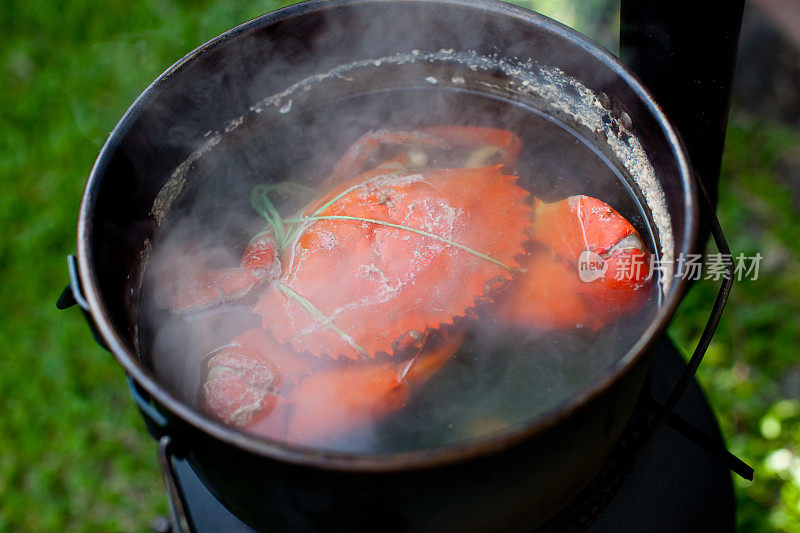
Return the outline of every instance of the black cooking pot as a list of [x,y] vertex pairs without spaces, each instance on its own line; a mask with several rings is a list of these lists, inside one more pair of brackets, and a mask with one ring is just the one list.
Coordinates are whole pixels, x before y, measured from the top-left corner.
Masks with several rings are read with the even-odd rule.
[[[131,378],[135,394],[151,431],[161,438],[162,452],[184,455],[211,491],[242,520],[257,528],[279,530],[526,530],[552,516],[594,476],[629,418],[650,362],[652,345],[664,331],[687,286],[672,265],[663,273],[661,305],[636,343],[578,395],[526,424],[457,445],[380,455],[355,455],[297,448],[247,435],[224,425],[187,406],[159,382],[142,354],[139,323],[142,274],[151,247],[170,211],[200,180],[209,179],[207,157],[224,144],[246,154],[262,151],[264,142],[280,145],[289,126],[281,116],[311,110],[319,104],[396,92],[405,107],[413,105],[416,89],[443,94],[412,110],[435,115],[452,93],[480,94],[565,124],[621,169],[652,225],[654,250],[663,261],[691,251],[698,231],[698,198],[687,158],[672,127],[643,87],[615,57],[570,29],[530,11],[499,3],[462,0],[390,1],[331,0],[298,4],[248,22],[199,47],[158,78],[134,103],[106,141],[88,181],[79,217],[77,265],[71,263],[72,289],[101,341],[112,351]],[[701,356],[722,309],[718,306],[697,354]],[[341,150],[355,139],[333,139],[331,151]],[[261,141],[255,145],[244,132],[257,132]],[[719,296],[722,304],[729,288],[727,282]],[[224,196],[224,182],[215,189]]]

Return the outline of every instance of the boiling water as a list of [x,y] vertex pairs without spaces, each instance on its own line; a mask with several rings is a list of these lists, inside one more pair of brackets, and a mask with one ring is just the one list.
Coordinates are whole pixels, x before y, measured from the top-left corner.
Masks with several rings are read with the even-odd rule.
[[[522,153],[513,170],[520,176],[518,183],[541,200],[553,201],[577,194],[591,195],[610,204],[635,226],[650,251],[657,249],[646,212],[622,173],[588,142],[570,129],[539,112],[480,94],[439,89],[376,92],[320,104],[312,108],[287,110],[252,117],[199,162],[189,175],[190,189],[176,202],[154,245],[151,265],[180,245],[195,244],[211,250],[209,267],[235,266],[249,240],[265,224],[249,203],[253,185],[289,180],[311,190],[325,178],[334,163],[358,137],[370,130],[390,128],[405,130],[439,124],[465,124],[513,130],[523,141]],[[461,442],[513,426],[525,425],[564,404],[611,369],[641,335],[658,305],[657,283],[641,310],[595,332],[588,328],[551,331],[513,328],[489,316],[467,323],[467,338],[450,362],[414,393],[404,408],[370,426],[354,429],[321,444],[323,448],[363,453],[373,453],[424,448]],[[171,315],[153,304],[154,267],[148,267],[143,286],[143,309],[140,322],[140,344],[144,361],[153,367],[160,379],[188,404],[197,407],[205,356],[243,331],[259,325],[259,318],[251,313],[256,296],[187,316]],[[310,199],[299,193],[276,198],[278,210],[290,217]],[[336,272],[328,274],[335,283]]]

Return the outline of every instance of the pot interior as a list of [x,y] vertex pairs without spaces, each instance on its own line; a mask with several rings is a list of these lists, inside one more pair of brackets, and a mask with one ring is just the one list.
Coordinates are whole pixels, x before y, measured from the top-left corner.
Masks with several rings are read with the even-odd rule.
[[[195,244],[213,251],[209,266],[232,267],[251,239],[266,223],[251,205],[250,193],[256,185],[292,184],[276,190],[276,208],[286,218],[315,197],[334,163],[363,133],[386,129],[409,131],[436,125],[466,125],[508,129],[521,136],[524,150],[513,167],[520,186],[547,203],[580,193],[607,201],[634,225],[650,251],[667,264],[689,245],[690,190],[668,131],[623,73],[586,43],[570,41],[559,26],[505,9],[475,13],[461,6],[383,4],[311,9],[298,16],[253,22],[190,58],[148,91],[117,128],[97,164],[90,187],[91,265],[107,315],[124,344],[123,363],[141,368],[167,396],[199,413],[198,395],[207,356],[260,321],[252,312],[253,298],[187,316],[174,316],[153,304],[154,268],[163,252]],[[403,410],[379,422],[324,441],[324,449],[360,453],[384,453],[450,445],[530,426],[553,416],[591,392],[640,352],[674,307],[678,285],[672,267],[660,272],[641,311],[600,329],[581,324],[568,330],[512,327],[480,308],[453,360],[417,392]],[[417,19],[447,12],[444,31],[405,33]],[[453,28],[494,28],[491,39],[478,39]],[[378,29],[389,20],[397,39],[377,38]],[[337,271],[328,273],[335,284]]]

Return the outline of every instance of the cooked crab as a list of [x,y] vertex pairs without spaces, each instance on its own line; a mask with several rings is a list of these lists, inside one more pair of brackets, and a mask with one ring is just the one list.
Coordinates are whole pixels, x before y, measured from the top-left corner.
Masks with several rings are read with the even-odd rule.
[[[403,407],[412,391],[449,361],[464,339],[464,325],[478,317],[473,311],[480,306],[509,324],[538,328],[600,327],[640,306],[649,283],[648,252],[634,227],[608,205],[592,197],[576,196],[548,204],[531,197],[509,170],[521,151],[521,139],[510,131],[468,126],[438,126],[410,132],[380,131],[366,134],[339,160],[316,198],[292,217],[282,217],[271,201],[269,187],[258,187],[253,194],[254,204],[267,220],[267,227],[249,243],[238,267],[205,271],[201,268],[157,283],[157,302],[174,313],[186,313],[255,293],[259,296],[253,311],[261,318],[261,327],[247,331],[207,357],[201,396],[204,409],[224,422],[272,438],[310,444],[379,419]],[[579,268],[587,250],[603,265],[603,274],[592,280],[580,279]],[[640,267],[613,276],[626,261],[640,263]]]

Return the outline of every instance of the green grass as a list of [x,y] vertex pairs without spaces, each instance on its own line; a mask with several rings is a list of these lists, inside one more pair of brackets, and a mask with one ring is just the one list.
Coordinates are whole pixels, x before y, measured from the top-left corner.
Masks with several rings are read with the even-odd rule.
[[273,1],[231,3],[145,1],[141,2],[14,2],[0,1],[0,242],[0,308],[5,313],[0,327],[0,344],[6,350],[0,361],[0,531],[145,530],[152,518],[167,511],[154,448],[127,393],[123,373],[112,357],[94,344],[78,311],[57,312],[53,304],[66,282],[65,256],[75,250],[76,220],[83,184],[103,140],[129,104],[160,72],[197,45],[239,23],[279,6]]
[[[167,512],[154,447],[128,395],[122,370],[112,357],[94,344],[78,310],[57,312],[53,303],[67,281],[65,256],[75,250],[75,224],[83,184],[103,140],[131,101],[166,67],[200,43],[241,22],[279,5],[272,1],[215,3],[210,1],[62,2],[0,0],[0,308],[0,344],[6,351],[0,359],[0,531],[145,530],[151,518]],[[797,402],[800,373],[797,356],[800,301],[798,228],[800,224],[798,187],[783,177],[799,170],[798,133],[773,124],[738,117],[732,121],[721,187],[720,216],[735,252],[761,252],[766,258],[759,281],[738,283],[700,376],[710,395],[734,450],[758,469],[756,482],[736,484],[743,531],[798,530],[800,407]],[[671,332],[681,346],[691,347],[705,321],[714,284],[698,283],[682,306]],[[564,11],[565,22],[582,24],[569,18],[576,10]]]

